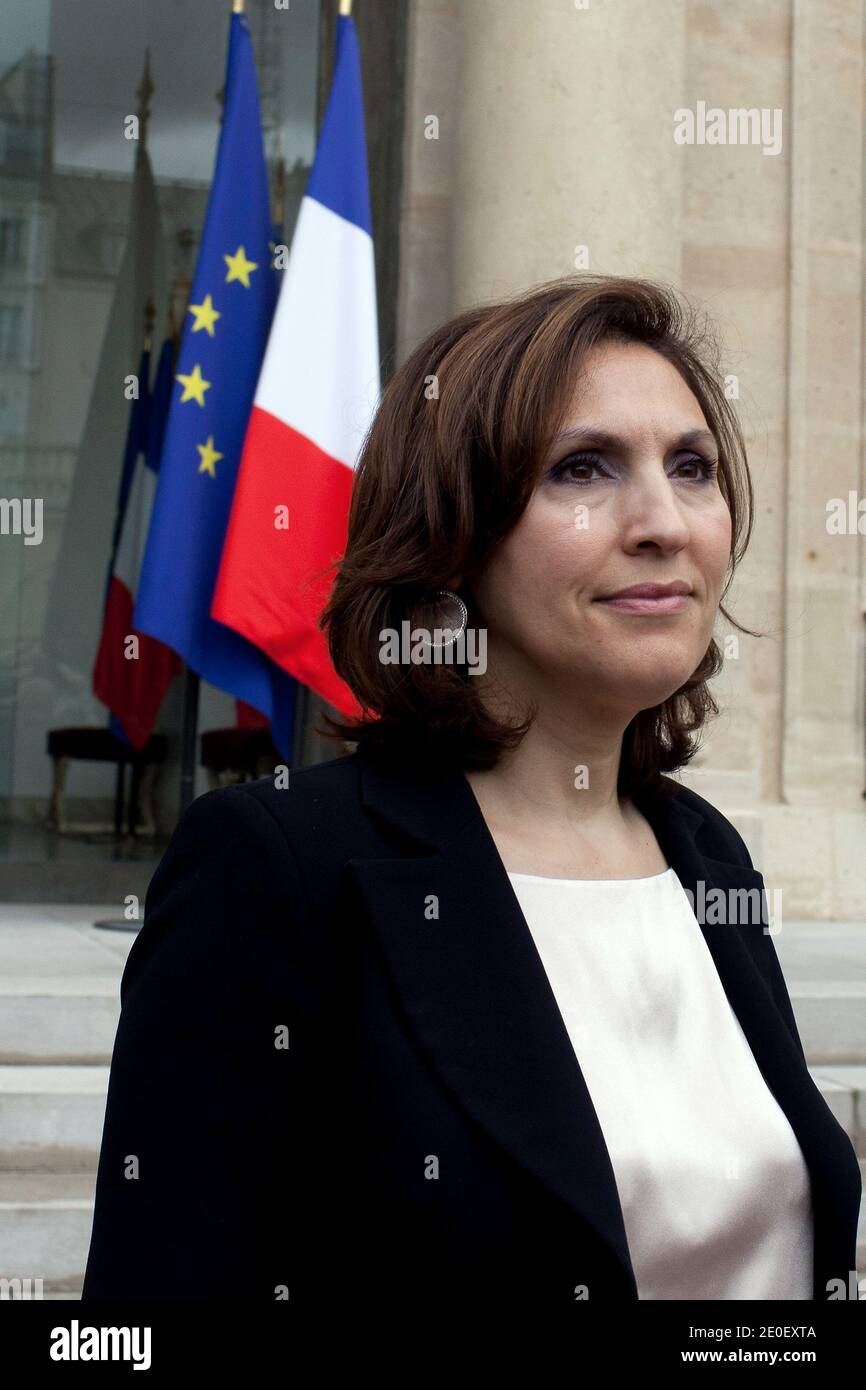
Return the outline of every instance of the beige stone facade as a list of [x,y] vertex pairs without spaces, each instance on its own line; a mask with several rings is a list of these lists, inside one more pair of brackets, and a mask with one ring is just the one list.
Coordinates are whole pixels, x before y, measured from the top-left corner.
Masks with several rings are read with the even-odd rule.
[[[398,362],[432,326],[466,305],[580,269],[665,279],[707,308],[722,333],[757,494],[752,543],[728,599],[732,613],[761,637],[741,636],[714,688],[722,710],[685,780],[716,803],[743,831],[768,887],[780,890],[786,917],[866,918],[866,738],[864,734],[866,538],[856,530],[856,503],[866,497],[864,473],[864,44],[866,0],[733,0],[721,5],[679,0],[411,0],[398,313]],[[855,523],[840,535],[828,532],[828,502],[840,498]],[[681,110],[694,113],[695,143],[676,142]],[[719,636],[735,632],[720,620]]]

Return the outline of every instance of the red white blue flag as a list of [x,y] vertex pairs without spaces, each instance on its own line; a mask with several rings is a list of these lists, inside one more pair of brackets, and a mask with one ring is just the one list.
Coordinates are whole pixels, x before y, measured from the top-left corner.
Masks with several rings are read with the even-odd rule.
[[160,641],[134,629],[133,612],[156,487],[162,441],[172,384],[174,344],[167,338],[160,356],[153,392],[149,389],[150,350],[143,351],[138,377],[138,393],[131,412],[116,518],[101,635],[93,675],[93,693],[110,710],[112,730],[141,752],[151,734],[167,688],[183,665],[176,653]]
[[339,16],[333,83],[313,166],[299,213],[251,412],[210,615],[246,638],[281,667],[345,714],[360,711],[355,697],[333,669],[318,619],[333,582],[333,573],[316,576],[344,554],[354,466],[363,438],[378,404],[380,381],[374,258],[358,41],[352,18]]

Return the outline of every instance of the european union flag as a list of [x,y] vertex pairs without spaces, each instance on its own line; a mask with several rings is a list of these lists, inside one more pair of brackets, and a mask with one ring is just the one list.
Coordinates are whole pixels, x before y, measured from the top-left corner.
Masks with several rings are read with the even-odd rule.
[[273,739],[283,757],[290,760],[296,682],[237,632],[210,617],[209,609],[230,511],[245,433],[278,292],[277,271],[272,268],[272,223],[252,43],[245,15],[233,13],[231,21],[222,125],[212,188],[175,373],[175,387],[165,431],[158,482],[133,618],[135,627],[173,647],[202,678],[251,705],[270,718]]

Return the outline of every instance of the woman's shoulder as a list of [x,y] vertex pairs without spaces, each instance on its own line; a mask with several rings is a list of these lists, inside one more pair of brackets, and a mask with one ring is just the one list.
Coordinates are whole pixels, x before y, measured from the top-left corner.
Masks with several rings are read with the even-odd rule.
[[278,941],[283,952],[290,937],[309,953],[316,923],[326,916],[344,860],[352,857],[356,822],[352,809],[361,804],[353,755],[279,776],[280,772],[250,781],[211,789],[196,797],[180,818],[147,888],[143,926],[130,954],[122,987],[122,1000],[157,955],[163,968],[181,975],[196,961],[196,971],[240,958],[249,955],[252,944],[261,959],[269,941]]
[[[295,839],[334,830],[360,812],[361,806],[357,754],[347,754],[334,759],[297,769],[278,768],[271,774],[206,793],[200,800],[210,797],[219,798],[221,794],[255,803],[275,822],[287,837]],[[215,799],[213,805],[214,811],[222,809]]]
[[178,821],[151,884],[151,895],[158,891],[163,879],[191,873],[200,882],[224,883],[235,897],[241,883],[257,883],[262,892],[268,884],[275,894],[285,894],[289,885],[295,894],[320,896],[324,885],[334,882],[344,862],[353,857],[364,840],[364,818],[356,755],[352,754],[300,769],[277,769],[267,776],[206,791],[193,800]]
[[210,789],[196,798],[179,821],[178,830],[185,824],[224,823],[249,822],[254,825],[271,821],[288,840],[301,842],[328,829],[333,832],[340,821],[349,819],[361,808],[356,755],[348,754],[328,761],[295,770],[284,767],[259,778]]
[[675,779],[666,776],[661,779],[665,784],[665,794],[700,818],[701,823],[696,830],[695,840],[698,847],[711,857],[726,860],[754,870],[754,865],[748,848],[742,836],[728,817],[712,803],[691,788]]

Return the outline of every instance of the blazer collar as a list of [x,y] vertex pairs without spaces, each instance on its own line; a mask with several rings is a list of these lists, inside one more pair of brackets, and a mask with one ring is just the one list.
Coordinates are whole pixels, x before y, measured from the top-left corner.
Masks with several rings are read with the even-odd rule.
[[[495,844],[465,774],[458,769],[396,768],[360,745],[358,756],[364,808],[410,839],[403,857],[351,860],[349,866],[416,1035],[458,1103],[502,1147],[598,1233],[622,1268],[624,1297],[638,1298],[614,1173],[599,1121],[540,957]],[[810,1171],[814,1198],[828,1208],[826,1226],[845,1227],[842,1199],[834,1197],[836,1175],[824,1126],[815,1123],[816,1090],[770,989],[741,933],[762,929],[709,923],[698,920],[724,989],[766,1082],[793,1127]],[[695,843],[706,818],[674,796],[648,793],[635,798],[685,889],[699,902],[714,889],[763,888],[762,875],[746,866],[706,856]],[[815,1236],[815,1296],[828,1278],[841,1275],[842,1248]],[[433,920],[424,911],[435,894],[439,916]]]

